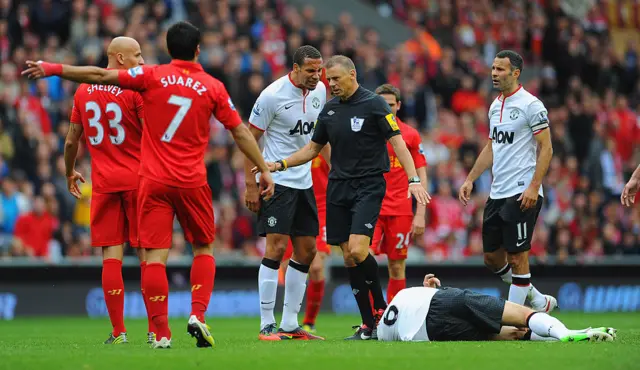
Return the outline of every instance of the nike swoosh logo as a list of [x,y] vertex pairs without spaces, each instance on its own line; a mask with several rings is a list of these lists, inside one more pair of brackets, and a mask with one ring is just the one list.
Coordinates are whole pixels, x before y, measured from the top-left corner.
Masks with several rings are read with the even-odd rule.
[[295,105],[296,104],[291,104],[287,106],[285,106],[285,110],[287,110],[291,108],[291,107]]
[[518,247],[526,243],[526,240],[521,243],[516,243],[517,248]]
[[270,304],[275,302],[276,301],[264,302],[261,301],[261,304]]
[[366,340],[367,340],[371,338],[372,337],[363,333],[361,333],[361,339]]

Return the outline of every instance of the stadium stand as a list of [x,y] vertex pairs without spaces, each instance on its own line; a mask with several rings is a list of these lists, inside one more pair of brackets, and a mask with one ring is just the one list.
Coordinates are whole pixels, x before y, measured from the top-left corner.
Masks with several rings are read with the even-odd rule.
[[[280,0],[197,1],[191,0],[139,1],[135,0],[0,1],[0,183],[0,258],[31,257],[53,261],[85,258],[101,251],[90,247],[88,231],[91,184],[82,184],[82,200],[76,201],[66,190],[62,152],[75,85],[55,77],[32,83],[18,76],[26,59],[106,66],[105,46],[116,35],[132,36],[140,42],[147,65],[169,61],[164,44],[164,29],[174,21],[188,19],[203,30],[200,61],[207,72],[224,82],[245,121],[259,92],[270,82],[284,74],[292,63],[292,51],[302,44],[313,44],[326,56],[343,53],[356,61],[361,85],[372,89],[387,81],[399,87],[404,95],[400,118],[420,130],[429,166],[431,201],[427,232],[410,251],[410,258],[422,261],[460,260],[482,254],[480,231],[482,211],[491,181],[488,171],[477,181],[472,205],[464,207],[457,201],[457,192],[484,142],[488,132],[487,106],[495,96],[489,81],[490,65],[497,50],[509,48],[525,55],[525,88],[540,97],[549,109],[555,155],[545,181],[545,203],[534,238],[532,253],[539,259],[597,261],[604,256],[640,255],[640,206],[624,211],[618,201],[624,183],[640,160],[640,58],[637,41],[627,29],[640,27],[640,9],[636,6],[619,13],[614,1],[597,1],[578,19],[574,12],[584,11],[556,1],[424,0],[369,0],[382,15],[401,19],[416,31],[416,37],[394,48],[381,48],[376,30],[353,27],[350,16],[343,14],[335,24],[316,24],[313,7],[295,8]],[[263,243],[255,235],[254,216],[244,208],[242,157],[220,124],[212,120],[212,137],[206,161],[217,221],[216,255],[237,254],[259,258]],[[176,224],[172,254],[176,258],[190,251]],[[85,150],[78,168],[89,179],[90,163]]]

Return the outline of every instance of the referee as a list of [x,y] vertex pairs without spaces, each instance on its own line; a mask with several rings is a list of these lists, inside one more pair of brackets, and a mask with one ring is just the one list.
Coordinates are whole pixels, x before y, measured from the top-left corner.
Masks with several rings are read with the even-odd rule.
[[[420,204],[426,204],[430,198],[426,191],[421,185],[411,156],[403,140],[391,109],[382,97],[362,87],[357,83],[354,62],[347,57],[339,55],[330,58],[326,64],[326,75],[334,98],[327,103],[318,116],[311,142],[288,158],[268,164],[271,171],[284,171],[288,168],[304,164],[316,157],[328,142],[331,147],[331,169],[328,182],[326,223],[327,243],[331,245],[340,245],[349,274],[350,283],[360,311],[363,323],[353,335],[346,339],[357,340],[376,339],[375,328],[386,306],[378,276],[378,265],[374,257],[369,254],[369,248],[387,186],[382,175],[390,170],[390,164],[385,141],[390,142],[409,179],[409,191]],[[373,297],[375,317],[369,300],[370,291]]]

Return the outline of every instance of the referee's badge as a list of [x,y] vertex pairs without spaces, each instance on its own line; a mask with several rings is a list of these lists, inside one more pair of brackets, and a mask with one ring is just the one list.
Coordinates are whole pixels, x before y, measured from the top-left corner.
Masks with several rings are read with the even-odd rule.
[[351,125],[352,131],[357,132],[359,132],[361,129],[365,120],[364,118],[352,117],[351,120]]

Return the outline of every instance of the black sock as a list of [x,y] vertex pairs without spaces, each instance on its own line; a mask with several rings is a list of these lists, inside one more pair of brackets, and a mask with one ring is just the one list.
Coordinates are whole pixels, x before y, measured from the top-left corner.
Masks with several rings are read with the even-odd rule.
[[349,275],[350,284],[360,312],[363,324],[370,328],[374,328],[374,320],[371,305],[369,299],[369,286],[366,282],[366,277],[364,273],[364,269],[360,266],[356,266],[347,268]]
[[365,260],[358,264],[364,271],[365,277],[373,298],[373,305],[376,310],[386,309],[387,305],[384,297],[383,292],[378,275],[378,265],[376,259],[369,253]]

